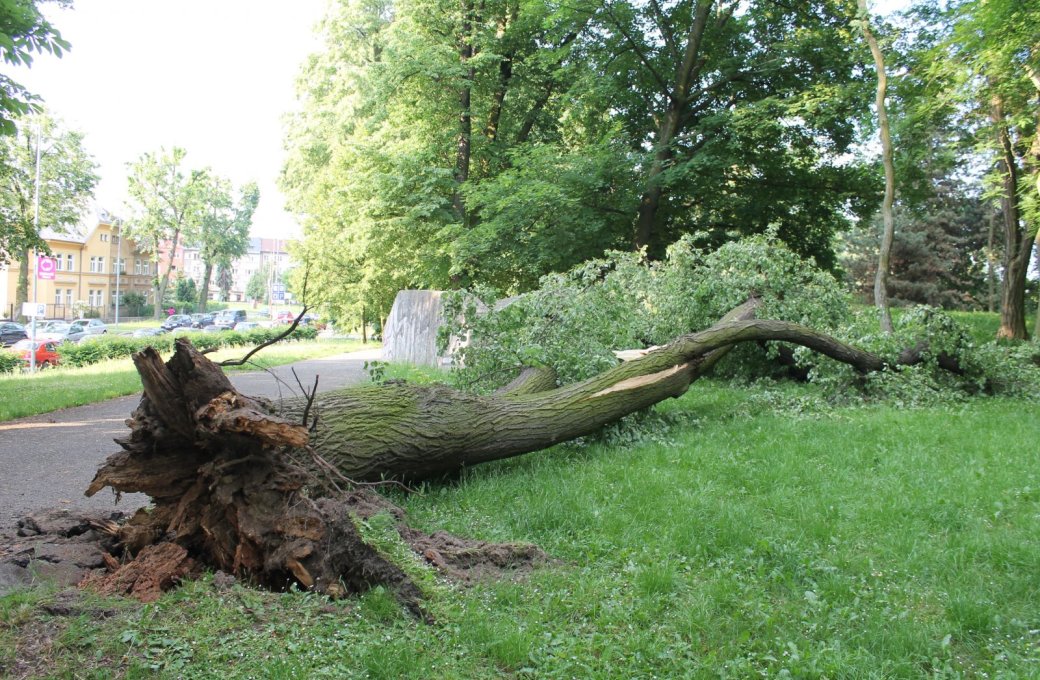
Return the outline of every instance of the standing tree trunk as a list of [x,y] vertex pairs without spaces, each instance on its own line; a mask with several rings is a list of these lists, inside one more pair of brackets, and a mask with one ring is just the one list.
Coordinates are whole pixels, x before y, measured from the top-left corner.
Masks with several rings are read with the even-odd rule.
[[28,297],[29,287],[29,261],[32,256],[32,251],[28,249],[24,249],[19,259],[18,268],[18,276],[16,289],[15,308],[12,314],[12,318],[22,318],[22,304],[29,301]]
[[464,226],[468,226],[468,216],[462,195],[462,187],[468,179],[470,167],[472,135],[472,114],[471,105],[472,89],[475,77],[475,70],[471,63],[475,53],[473,41],[473,0],[461,0],[462,19],[458,49],[460,63],[464,70],[464,76],[458,93],[459,103],[459,113],[454,174],[456,185],[452,200],[455,213]]
[[876,103],[885,179],[885,189],[882,205],[883,231],[879,253],[879,263],[874,286],[874,302],[880,313],[880,324],[883,332],[891,333],[893,329],[887,289],[887,281],[890,269],[890,259],[894,236],[894,223],[893,208],[895,188],[895,176],[892,145],[886,105],[887,76],[882,52],[869,24],[869,14],[865,0],[858,0],[862,32],[871,52],[874,61],[877,76]]
[[1033,240],[1022,225],[1021,218],[1019,188],[1019,168],[1010,135],[1001,97],[997,95],[992,99],[991,118],[995,125],[999,152],[998,168],[1002,178],[1001,210],[1003,219],[1004,239],[1004,250],[1003,259],[1004,273],[1001,289],[1001,322],[997,338],[1028,339],[1025,318],[1025,287]]
[[654,147],[654,154],[637,210],[633,239],[633,246],[636,250],[649,246],[657,226],[659,211],[665,188],[662,183],[662,175],[669,167],[673,158],[673,144],[676,136],[681,132],[689,103],[692,86],[704,63],[700,60],[700,49],[714,0],[699,0],[696,5],[682,61],[676,65],[672,86],[664,92],[669,103],[659,125]]
[[[169,260],[163,273],[159,277],[159,273],[157,270],[157,277],[154,288],[155,294],[155,301],[154,318],[159,320],[162,316],[162,308],[164,303],[166,291],[168,287],[170,277],[173,267],[174,256],[179,242],[180,230],[176,229],[173,233],[169,255]],[[157,269],[160,267],[158,258],[156,261]]]
[[208,260],[204,262],[204,268],[202,280],[199,292],[197,311],[201,313],[206,311],[206,307],[208,300],[209,287],[214,265]]

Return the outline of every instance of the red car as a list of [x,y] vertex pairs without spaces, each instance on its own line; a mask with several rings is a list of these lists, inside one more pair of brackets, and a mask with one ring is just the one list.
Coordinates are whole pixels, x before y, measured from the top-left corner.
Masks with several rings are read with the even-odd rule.
[[[40,368],[44,368],[57,365],[59,361],[56,342],[49,340],[35,340],[36,358],[36,366]],[[14,344],[12,348],[26,364],[30,364],[32,351],[34,343],[31,339],[21,340]]]

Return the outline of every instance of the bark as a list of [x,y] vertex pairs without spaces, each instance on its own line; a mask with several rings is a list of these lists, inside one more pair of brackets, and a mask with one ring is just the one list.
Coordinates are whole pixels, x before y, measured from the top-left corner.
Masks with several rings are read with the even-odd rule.
[[[174,266],[173,263],[180,236],[180,229],[176,229],[173,233],[168,263],[165,270],[157,281],[154,287],[155,296],[154,303],[154,318],[157,319],[161,318],[163,314],[163,304],[171,273]],[[158,258],[156,262],[158,268]]]
[[473,11],[472,0],[461,0],[462,21],[460,41],[458,48],[459,59],[465,73],[458,93],[459,113],[456,156],[454,172],[454,176],[457,186],[452,199],[455,212],[464,225],[467,224],[467,214],[460,188],[468,181],[471,157],[472,121],[471,98],[476,69],[470,64],[475,54],[473,42]]
[[[680,396],[737,343],[779,341],[803,345],[866,372],[886,368],[882,359],[799,324],[753,319],[757,301],[749,301],[708,330],[683,336],[664,346],[624,353],[630,360],[581,383],[557,387],[554,374],[544,369],[531,369],[496,394],[482,396],[459,392],[442,385],[372,384],[274,404],[237,394],[223,373],[184,338],[178,338],[174,355],[165,364],[152,348],[134,356],[145,393],[128,423],[131,431],[98,472],[87,491],[90,496],[104,488],[149,494],[154,505],[119,530],[119,538],[130,554],[142,555],[149,546],[171,541],[185,549],[163,563],[186,570],[187,558],[276,589],[295,584],[334,596],[384,584],[417,616],[426,617],[420,606],[421,593],[403,571],[365,542],[354,519],[384,509],[403,521],[400,510],[356,488],[389,479],[413,480],[453,474],[468,466],[532,452],[587,434],[667,398]],[[440,534],[425,535],[399,525],[400,535],[431,563],[440,567],[456,555],[471,567],[473,553],[455,538],[443,542],[443,551],[430,547]],[[168,575],[122,573],[125,566],[96,585],[126,591],[125,583],[167,583]],[[509,554],[519,561],[541,553],[529,546],[482,546],[496,564]],[[333,497],[315,499],[323,490]]]
[[211,262],[207,261],[204,264],[204,268],[202,280],[199,292],[197,311],[201,313],[206,311],[206,307],[208,300],[209,287],[214,266]]
[[1001,98],[997,95],[992,102],[991,117],[995,125],[999,152],[998,167],[1002,182],[1001,209],[1004,235],[1003,274],[1001,289],[1001,323],[997,334],[997,338],[1028,339],[1025,318],[1025,288],[1032,245],[1032,240],[1022,225],[1018,182],[1020,173]]
[[16,289],[15,307],[11,318],[25,319],[21,314],[22,304],[29,301],[29,261],[32,256],[32,251],[27,248],[23,250],[19,259],[18,270],[18,275]]
[[683,128],[684,114],[688,106],[692,84],[701,68],[700,49],[712,5],[712,0],[700,0],[696,6],[682,61],[677,64],[672,85],[666,93],[669,102],[657,132],[654,155],[637,211],[633,245],[636,250],[649,245],[655,230],[659,210],[664,193],[661,176],[669,166],[673,158],[673,141]]
[[879,253],[879,264],[875,279],[874,294],[874,302],[880,313],[881,330],[886,333],[891,333],[893,329],[887,289],[887,280],[889,275],[891,254],[894,237],[894,224],[893,207],[895,187],[895,176],[890,129],[885,101],[887,86],[887,77],[883,55],[877,40],[869,26],[869,16],[866,0],[858,0],[862,32],[871,52],[877,75],[876,104],[885,178],[885,187],[882,205],[883,233]]

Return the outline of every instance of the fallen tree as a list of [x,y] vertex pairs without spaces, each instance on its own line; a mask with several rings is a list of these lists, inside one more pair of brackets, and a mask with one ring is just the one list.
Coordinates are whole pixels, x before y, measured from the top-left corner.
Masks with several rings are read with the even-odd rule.
[[[274,403],[238,394],[221,370],[182,337],[168,362],[150,348],[133,356],[145,391],[129,421],[130,435],[118,442],[124,449],[108,458],[85,493],[91,496],[107,486],[117,492],[146,492],[154,505],[115,531],[131,556],[149,554],[154,546],[171,542],[183,549],[172,556],[178,570],[187,558],[272,588],[293,584],[333,595],[384,584],[417,615],[422,615],[419,590],[402,569],[365,542],[354,519],[385,510],[404,520],[399,510],[366,489],[365,484],[390,479],[415,480],[453,473],[464,467],[527,453],[584,435],[667,398],[680,396],[731,348],[745,342],[781,341],[806,347],[867,373],[887,368],[880,357],[793,322],[753,319],[757,303],[753,299],[707,330],[679,337],[665,346],[631,352],[628,360],[588,380],[560,387],[543,371],[531,370],[493,395],[472,395],[440,385],[381,384],[356,387]],[[402,536],[437,567],[449,561],[425,537],[401,525]],[[135,580],[133,562],[120,568],[107,583],[129,592]],[[498,546],[496,550],[529,557],[539,554],[529,546]],[[473,557],[464,547],[460,560]]]

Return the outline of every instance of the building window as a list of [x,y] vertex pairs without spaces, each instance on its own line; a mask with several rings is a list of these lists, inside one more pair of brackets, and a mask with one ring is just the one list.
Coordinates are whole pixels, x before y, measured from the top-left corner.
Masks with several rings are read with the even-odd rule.
[[142,272],[142,263],[140,259],[135,259],[135,266],[134,271],[135,275],[140,275]]
[[72,254],[66,254],[66,270],[72,272],[70,271],[74,271],[74,260]]
[[62,292],[60,289],[56,289],[55,294],[55,305],[59,307],[62,303]]
[[111,304],[114,308],[117,302],[117,294],[114,290],[111,293]]
[[66,305],[71,306],[73,303],[73,289],[66,289]]
[[104,273],[104,256],[92,256],[90,262],[90,267],[89,271],[92,273]]
[[114,269],[115,273],[124,274],[126,273],[125,264],[125,258],[114,258]]
[[117,235],[113,235],[112,238],[112,243],[115,244],[119,244],[121,238]]
[[106,233],[102,233],[101,235],[100,233],[100,240],[103,242],[108,242],[110,236]]

